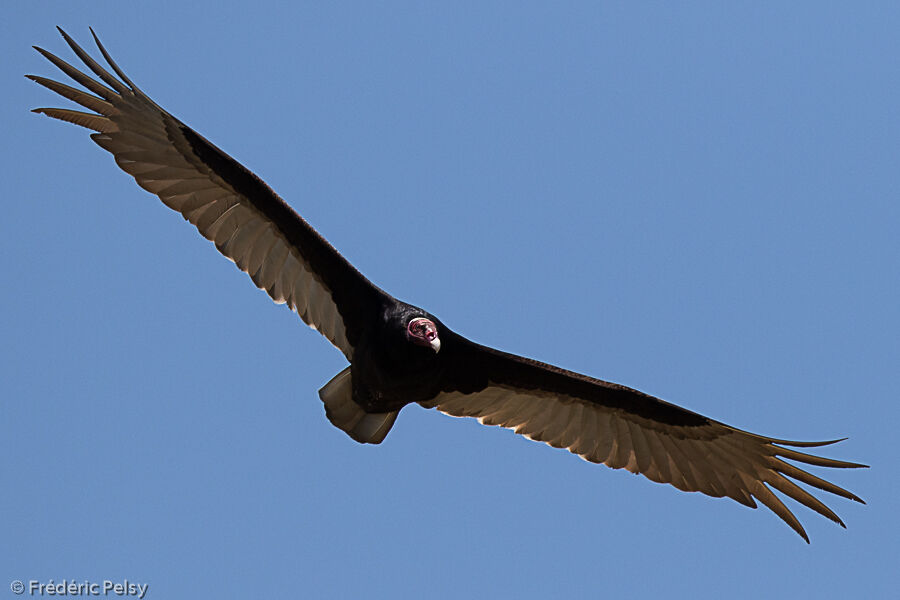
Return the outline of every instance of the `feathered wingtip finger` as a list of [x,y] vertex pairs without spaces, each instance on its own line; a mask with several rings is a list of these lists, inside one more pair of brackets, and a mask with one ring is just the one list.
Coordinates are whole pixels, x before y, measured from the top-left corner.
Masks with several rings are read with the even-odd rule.
[[804,441],[786,440],[771,438],[767,438],[770,443],[795,447],[820,447],[834,444],[845,441],[850,438],[845,437],[832,440],[818,441]]
[[43,114],[47,116],[83,127],[99,133],[109,134],[119,130],[114,123],[104,116],[67,109],[49,108],[37,108],[30,111],[37,114]]
[[93,59],[62,28],[57,27],[64,40],[87,67],[109,87],[92,78],[64,60],[38,46],[32,46],[35,50],[74,81],[84,87],[87,92],[51,79],[34,75],[24,75],[30,80],[94,112],[90,113],[69,109],[44,107],[33,109],[32,112],[78,125],[100,133],[107,134],[117,132],[119,127],[110,118],[120,113],[117,103],[125,99],[132,99],[138,94],[142,100],[149,100],[132,82],[117,65],[106,50],[93,30],[91,32],[100,51],[111,68],[122,80],[117,79]]
[[125,83],[135,92],[141,92],[140,88],[131,81],[112,58],[105,48],[92,28],[88,27],[96,44],[102,55],[109,65],[120,79]]
[[[97,62],[85,51],[61,28],[56,27],[66,42],[74,52],[92,72],[119,94],[127,94],[134,91],[113,76]],[[114,66],[104,48],[99,44],[99,40],[94,36],[102,53],[112,68],[118,73],[118,68]]]

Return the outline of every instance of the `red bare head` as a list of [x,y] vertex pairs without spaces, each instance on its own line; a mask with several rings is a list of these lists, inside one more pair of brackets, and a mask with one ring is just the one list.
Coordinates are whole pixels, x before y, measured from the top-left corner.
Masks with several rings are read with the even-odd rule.
[[430,347],[435,353],[439,352],[441,344],[437,329],[434,323],[429,319],[422,317],[418,317],[409,321],[407,328],[407,336],[409,340],[415,344],[426,347]]

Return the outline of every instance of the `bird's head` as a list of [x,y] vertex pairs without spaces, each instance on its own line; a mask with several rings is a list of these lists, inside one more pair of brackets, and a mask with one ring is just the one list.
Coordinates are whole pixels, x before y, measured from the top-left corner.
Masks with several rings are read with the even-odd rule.
[[406,332],[407,340],[417,345],[425,347],[429,347],[436,353],[440,352],[441,343],[437,328],[433,321],[424,317],[417,317],[412,319],[408,322]]

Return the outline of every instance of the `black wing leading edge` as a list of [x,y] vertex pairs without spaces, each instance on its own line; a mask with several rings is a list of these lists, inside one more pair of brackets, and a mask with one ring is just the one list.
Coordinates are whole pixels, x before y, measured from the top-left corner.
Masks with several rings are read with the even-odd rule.
[[152,101],[119,68],[94,34],[96,44],[118,80],[92,58],[60,28],[66,43],[103,84],[45,50],[34,48],[89,93],[40,76],[27,75],[29,79],[94,112],[42,107],[33,111],[93,130],[92,139],[113,155],[118,165],[144,187],[190,222],[277,303],[285,303],[304,320],[328,339],[350,359],[364,323],[387,296],[363,276],[258,177]]
[[554,447],[566,449],[588,461],[646,476],[656,482],[670,484],[681,490],[731,499],[755,509],[759,500],[809,542],[809,538],[797,518],[773,492],[771,487],[844,527],[840,518],[821,501],[795,483],[791,479],[863,504],[858,496],[787,462],[783,458],[819,467],[854,468],[866,466],[807,454],[787,447],[818,447],[841,441],[801,442],[764,437],[740,430],[624,386],[603,381],[480,345],[445,331],[442,352],[447,351],[451,366],[445,376],[442,393],[421,405],[458,417],[474,417],[482,424],[499,426]]

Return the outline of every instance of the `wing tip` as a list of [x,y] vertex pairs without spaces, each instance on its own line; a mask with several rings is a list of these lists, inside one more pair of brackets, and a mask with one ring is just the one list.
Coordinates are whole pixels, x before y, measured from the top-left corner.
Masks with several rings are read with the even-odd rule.
[[789,440],[773,438],[769,438],[769,443],[794,447],[820,447],[834,444],[845,441],[850,437],[837,438],[839,439],[819,441],[805,441]]

